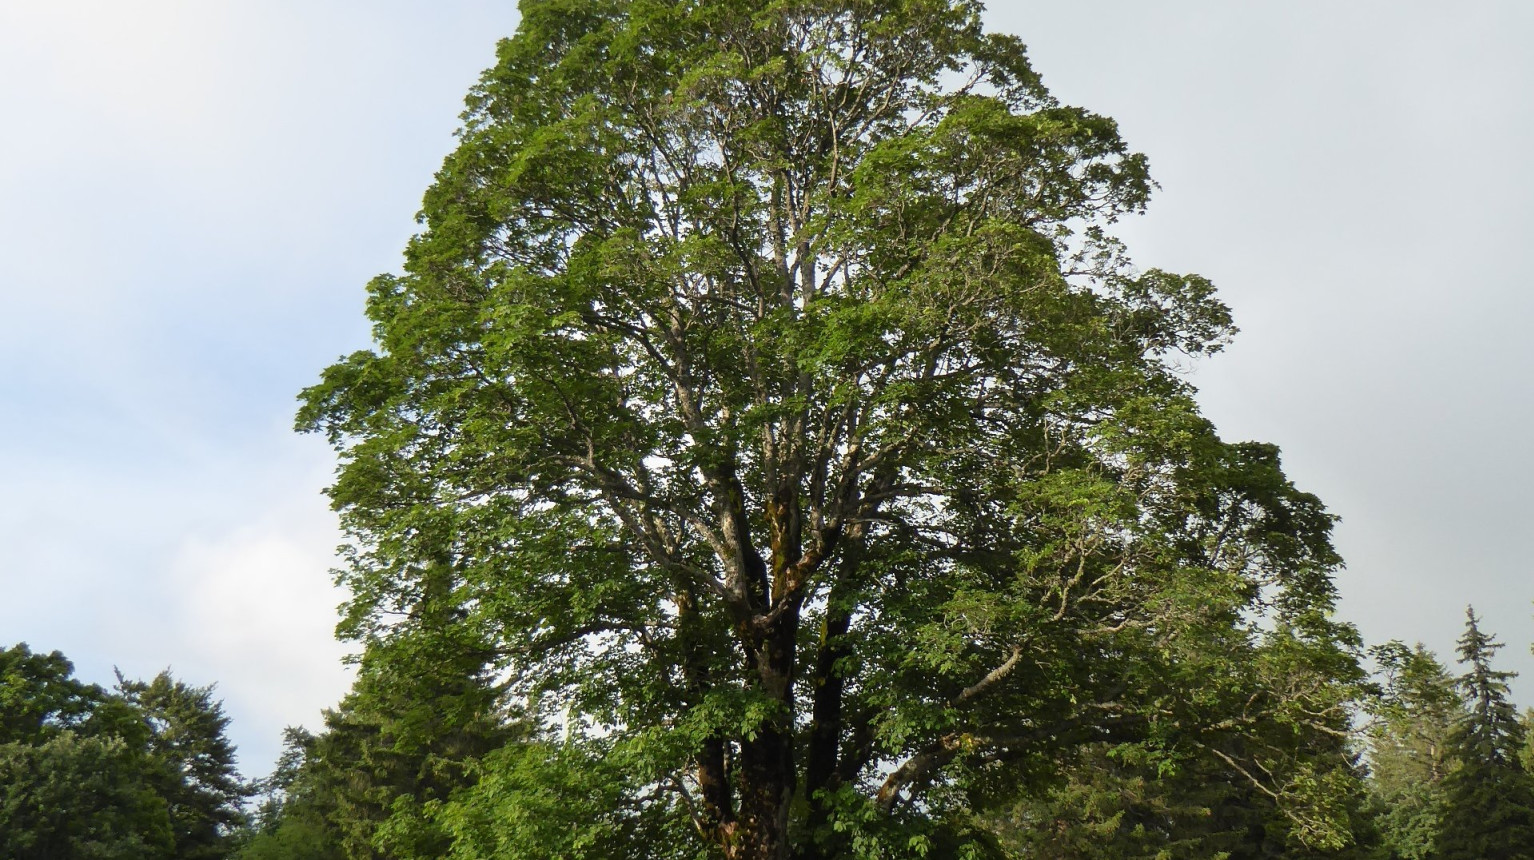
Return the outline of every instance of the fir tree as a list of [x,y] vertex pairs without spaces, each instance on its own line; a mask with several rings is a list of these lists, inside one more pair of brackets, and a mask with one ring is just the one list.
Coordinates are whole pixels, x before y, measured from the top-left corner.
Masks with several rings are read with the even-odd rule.
[[130,681],[119,675],[116,694],[133,707],[150,729],[146,747],[155,773],[150,781],[157,794],[164,798],[170,815],[178,860],[221,860],[230,856],[234,848],[230,836],[246,821],[242,808],[255,789],[240,779],[236,764],[236,750],[226,733],[230,720],[219,701],[213,698],[213,686],[197,687],[178,681],[165,670],[150,681]]
[[1481,630],[1473,609],[1467,611],[1467,630],[1458,642],[1460,660],[1470,668],[1459,682],[1470,712],[1450,737],[1450,751],[1462,765],[1445,779],[1447,804],[1437,842],[1439,860],[1534,860],[1534,779],[1521,767],[1520,752],[1526,740],[1515,707],[1507,700],[1508,681],[1515,673],[1492,670],[1490,660],[1502,645]]

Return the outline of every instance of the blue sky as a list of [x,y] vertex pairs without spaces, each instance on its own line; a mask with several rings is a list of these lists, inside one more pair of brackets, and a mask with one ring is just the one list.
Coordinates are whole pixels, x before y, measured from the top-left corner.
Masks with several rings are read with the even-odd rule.
[[[423,190],[451,142],[463,95],[517,19],[511,2],[0,1],[0,491],[0,640],[65,651],[89,680],[149,675],[167,666],[194,683],[218,683],[249,773],[267,770],[283,724],[310,723],[346,690],[327,571],[339,535],[320,495],[334,462],[322,442],[290,432],[295,395],[334,357],[366,344],[362,285],[397,265]],[[1534,309],[1525,249],[1534,226],[1534,108],[1525,95],[1534,79],[1534,7],[1518,2],[1445,3],[994,2],[991,26],[1019,33],[1058,96],[1118,118],[1163,187],[1147,216],[1123,227],[1140,264],[1203,273],[1217,281],[1244,331],[1229,352],[1193,371],[1206,409],[1227,436],[1280,443],[1292,476],[1342,515],[1344,612],[1372,639],[1420,639],[1447,654],[1471,600],[1509,645],[1503,663],[1532,673],[1534,582],[1527,559],[1534,458],[1528,440],[1534,343],[1524,332]]]
[[361,287],[372,275],[396,267],[422,193],[451,141],[463,94],[493,57],[495,38],[514,29],[516,14],[503,3],[406,4],[78,2],[0,4],[0,251],[0,554],[0,640],[65,651],[89,680],[109,681],[114,664],[133,677],[168,667],[194,683],[219,683],[248,772],[265,772],[284,724],[309,722],[346,690],[340,647],[331,640],[336,594],[327,573],[339,535],[320,495],[333,463],[323,442],[290,432],[295,395],[329,360],[366,344]]

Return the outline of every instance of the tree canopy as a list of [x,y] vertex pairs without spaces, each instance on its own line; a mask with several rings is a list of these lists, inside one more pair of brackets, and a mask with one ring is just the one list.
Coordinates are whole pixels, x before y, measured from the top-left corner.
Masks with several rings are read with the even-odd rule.
[[163,672],[150,682],[120,680],[114,691],[76,680],[72,664],[58,651],[42,655],[20,644],[0,652],[0,856],[22,860],[155,860],[221,860],[232,855],[248,790],[235,771],[234,750],[225,735],[228,722],[210,688],[191,687]]
[[[1272,445],[1225,443],[1199,414],[1178,362],[1217,351],[1234,330],[1207,279],[1132,266],[1111,225],[1145,206],[1153,183],[1111,119],[1055,100],[1013,37],[983,31],[979,4],[965,0],[698,0],[690,2],[527,0],[519,29],[470,96],[458,145],[428,192],[403,273],[373,280],[367,301],[377,346],[337,362],[304,394],[299,426],[328,434],[343,459],[331,496],[354,543],[343,579],[353,595],[344,631],[373,648],[426,631],[457,639],[526,711],[533,738],[483,765],[478,784],[442,814],[461,837],[452,856],[599,856],[616,842],[656,857],[984,856],[1002,850],[976,811],[1041,790],[1089,746],[1168,772],[1191,766],[1223,774],[1259,811],[1251,838],[1320,850],[1352,842],[1346,799],[1356,778],[1343,743],[1357,670],[1355,633],[1333,620],[1331,515],[1285,478]],[[499,830],[546,814],[568,819],[521,850]]]
[[1458,684],[1468,710],[1449,737],[1449,747],[1460,766],[1444,779],[1446,801],[1436,845],[1436,857],[1446,860],[1526,860],[1534,857],[1534,777],[1524,770],[1520,760],[1526,741],[1516,710],[1507,699],[1507,682],[1514,674],[1491,668],[1491,659],[1502,645],[1482,629],[1473,610],[1467,609],[1466,629],[1458,644],[1460,661],[1467,667]]
[[1419,643],[1411,648],[1396,640],[1373,650],[1384,677],[1382,694],[1374,700],[1372,719],[1364,731],[1372,779],[1370,784],[1379,805],[1381,830],[1388,849],[1401,860],[1428,860],[1436,856],[1436,843],[1448,800],[1445,794],[1445,777],[1460,765],[1450,740],[1467,713],[1455,679],[1436,657]]

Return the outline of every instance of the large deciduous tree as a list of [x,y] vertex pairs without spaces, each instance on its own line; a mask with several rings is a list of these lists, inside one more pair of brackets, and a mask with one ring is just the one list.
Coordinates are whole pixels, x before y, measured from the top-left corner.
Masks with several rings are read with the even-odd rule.
[[974,811],[1042,785],[1074,748],[1113,749],[1168,768],[1211,761],[1272,804],[1280,841],[1326,847],[1348,841],[1339,804],[1353,777],[1340,742],[1357,667],[1353,631],[1332,621],[1330,515],[1283,476],[1274,447],[1222,442],[1196,409],[1177,362],[1217,350],[1233,329],[1204,278],[1134,269],[1108,231],[1117,217],[1141,210],[1152,187],[1144,158],[1128,150],[1112,120],[1054,100],[1013,38],[982,31],[979,4],[965,0],[526,0],[520,28],[471,95],[459,144],[428,193],[403,274],[374,280],[368,306],[378,344],[334,364],[304,397],[299,426],[327,433],[343,457],[332,497],[351,535],[349,632],[375,644],[420,627],[467,629],[545,735],[486,760],[480,785],[441,808],[458,856],[604,856],[618,844],[634,856],[817,857],[1001,851]]

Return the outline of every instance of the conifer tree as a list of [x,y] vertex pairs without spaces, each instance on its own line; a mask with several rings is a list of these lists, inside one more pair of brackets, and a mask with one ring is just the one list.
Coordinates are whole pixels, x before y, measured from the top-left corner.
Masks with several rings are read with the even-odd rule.
[[1466,632],[1458,642],[1460,660],[1469,667],[1458,683],[1470,711],[1450,738],[1450,752],[1462,763],[1445,781],[1447,804],[1437,842],[1439,860],[1534,860],[1534,780],[1522,767],[1519,757],[1526,738],[1514,706],[1507,700],[1508,681],[1515,673],[1492,670],[1490,661],[1501,645],[1489,634],[1482,632],[1473,609],[1468,609]]
[[236,765],[236,750],[226,733],[230,720],[213,694],[213,686],[193,686],[177,680],[166,670],[148,682],[126,680],[120,674],[116,694],[137,711],[150,730],[146,748],[154,769],[152,785],[165,800],[170,814],[178,860],[220,860],[229,856],[233,848],[230,837],[244,822],[243,805],[254,789],[240,778]]
[[290,726],[283,731],[284,747],[273,773],[258,784],[262,794],[251,817],[242,847],[237,857],[241,860],[345,860],[341,834],[333,821],[337,804],[332,785],[327,784],[319,770],[316,736],[304,728]]

